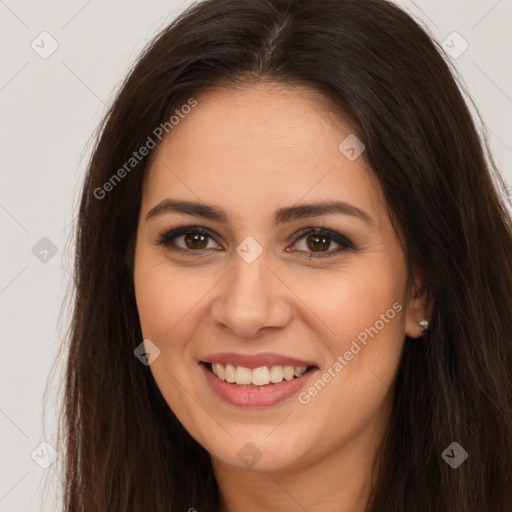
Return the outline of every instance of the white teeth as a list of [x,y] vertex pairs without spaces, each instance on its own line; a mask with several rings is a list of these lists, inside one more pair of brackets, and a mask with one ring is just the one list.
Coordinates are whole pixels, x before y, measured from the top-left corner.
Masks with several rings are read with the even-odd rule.
[[219,379],[227,381],[229,383],[245,386],[247,385],[264,386],[270,383],[279,383],[285,380],[291,380],[295,377],[299,377],[306,372],[307,366],[292,367],[294,366],[276,366],[268,367],[264,366],[252,369],[241,366],[235,366],[228,363],[224,366],[220,363],[212,363],[211,366],[212,371]]
[[299,367],[294,367],[294,374],[297,378],[298,377],[304,373],[306,371],[307,367],[303,366]]
[[251,375],[252,373],[250,369],[245,367],[238,366],[236,370],[235,379],[237,384],[242,385],[252,384],[251,383]]
[[223,367],[220,363],[218,363],[215,365],[212,366],[216,366],[217,371],[216,375],[222,380],[226,379],[225,378],[225,371]]
[[252,370],[252,376],[251,380],[252,384],[260,386],[269,384],[270,380],[270,370],[266,367],[260,367]]
[[283,367],[281,366],[273,366],[270,371],[270,381],[273,383],[278,383],[282,381],[283,379]]
[[283,375],[284,379],[288,380],[292,380],[294,376],[294,367],[290,366],[286,366],[284,367],[283,368]]
[[225,370],[225,380],[230,383],[234,383],[236,379],[235,376],[236,369],[233,365],[229,364],[227,364]]

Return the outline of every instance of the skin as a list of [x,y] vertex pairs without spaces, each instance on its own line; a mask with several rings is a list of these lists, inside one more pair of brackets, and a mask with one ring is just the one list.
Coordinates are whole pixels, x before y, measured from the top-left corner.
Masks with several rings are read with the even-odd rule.
[[[221,511],[362,511],[371,486],[370,474],[373,458],[387,426],[392,400],[393,384],[406,334],[414,339],[422,334],[417,322],[425,316],[423,298],[408,281],[405,254],[389,218],[382,193],[362,156],[351,162],[337,148],[352,130],[326,109],[325,102],[312,91],[261,83],[236,90],[211,89],[197,96],[198,105],[168,134],[154,151],[143,191],[135,254],[134,280],[142,333],[160,349],[160,354],[149,367],[166,401],[191,435],[209,451],[222,496]],[[250,409],[224,403],[207,384],[198,362],[207,355],[218,352],[256,353],[273,352],[316,362],[318,378],[332,366],[338,355],[343,355],[362,331],[373,325],[396,301],[403,307],[308,404],[299,403],[297,394],[271,407]],[[357,216],[334,214],[295,220],[273,227],[272,216],[276,209],[293,205],[339,199],[366,211],[373,223],[366,223]],[[226,223],[171,211],[145,220],[150,209],[166,198],[204,202],[224,208],[230,217]],[[306,235],[296,242],[294,234],[307,227],[325,227],[347,237],[356,249],[336,252],[341,246],[330,238],[322,246],[331,256],[318,258]],[[200,249],[180,235],[173,242],[187,252],[174,252],[158,242],[172,227],[201,226],[213,232]],[[253,237],[264,250],[256,260],[248,264],[235,250],[247,236]],[[247,467],[236,453],[250,441],[262,456],[252,468]]]

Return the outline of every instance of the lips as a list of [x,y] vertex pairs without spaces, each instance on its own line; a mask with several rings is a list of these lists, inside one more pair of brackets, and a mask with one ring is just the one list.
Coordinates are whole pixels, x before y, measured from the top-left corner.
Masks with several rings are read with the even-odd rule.
[[[271,353],[252,355],[229,353],[218,353],[206,357],[199,363],[203,374],[212,389],[223,401],[236,406],[263,407],[278,404],[298,392],[319,368],[314,362]],[[232,372],[236,367],[236,373]]]
[[202,359],[202,362],[207,363],[211,363],[230,364],[234,366],[241,366],[252,369],[267,366],[267,367],[276,366],[290,366],[299,367],[303,366],[310,367],[318,367],[315,362],[295,358],[274,353],[262,353],[254,355],[231,353],[225,352],[227,353],[218,353],[209,355]]

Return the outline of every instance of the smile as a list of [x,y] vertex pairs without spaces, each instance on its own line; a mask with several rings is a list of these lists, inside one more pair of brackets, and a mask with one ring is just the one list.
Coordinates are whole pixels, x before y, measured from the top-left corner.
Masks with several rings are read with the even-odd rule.
[[[296,364],[307,362],[289,358],[285,361],[281,357],[278,362],[284,362],[289,364],[277,364],[275,357],[265,358],[248,358],[231,357],[231,362],[220,362],[217,355],[217,361],[200,361],[199,365],[213,395],[220,399],[227,404],[244,407],[266,407],[278,404],[300,392],[319,369],[316,365]],[[236,364],[235,358],[240,363],[244,362],[247,366]]]
[[242,366],[235,366],[231,364],[211,363],[210,368],[213,374],[223,381],[240,386],[257,387],[280,383],[284,380],[289,381],[302,375],[309,369],[305,366],[273,366],[269,367],[265,366],[259,367],[253,369]]

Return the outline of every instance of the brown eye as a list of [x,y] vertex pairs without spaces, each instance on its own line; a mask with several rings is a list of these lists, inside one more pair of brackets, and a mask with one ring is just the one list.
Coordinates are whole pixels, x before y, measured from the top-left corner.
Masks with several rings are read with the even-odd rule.
[[179,228],[164,234],[160,239],[158,244],[163,245],[168,249],[174,251],[203,253],[205,250],[218,249],[218,245],[211,234],[203,228],[188,227],[186,228]]
[[324,252],[328,250],[331,243],[331,241],[329,238],[322,235],[309,235],[306,240],[307,245],[310,250],[314,252]]
[[208,240],[207,235],[199,234],[185,234],[184,237],[184,242],[187,248],[192,250],[197,249],[202,249],[206,248],[208,244]]
[[292,252],[296,252],[300,255],[304,255],[311,258],[316,257],[325,257],[340,253],[346,250],[355,250],[354,244],[345,237],[333,231],[322,228],[311,228],[303,230],[295,240]]

